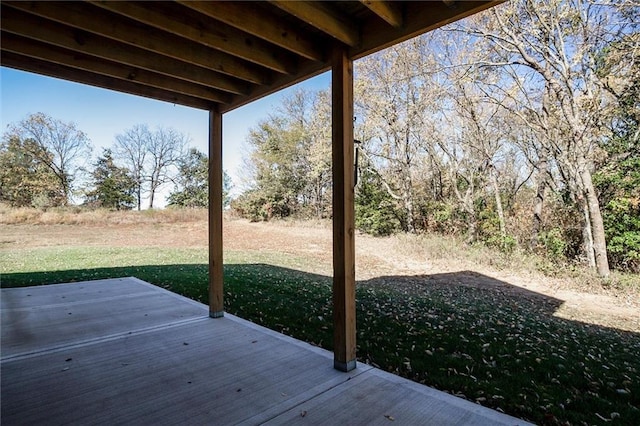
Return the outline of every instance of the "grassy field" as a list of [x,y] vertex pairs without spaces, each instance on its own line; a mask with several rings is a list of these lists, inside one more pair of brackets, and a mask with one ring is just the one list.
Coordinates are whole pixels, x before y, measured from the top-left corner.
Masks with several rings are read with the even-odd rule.
[[[485,285],[452,285],[473,272],[446,272],[427,276],[370,277],[359,282],[357,292],[358,352],[359,360],[515,416],[542,424],[638,424],[640,417],[640,337],[637,333],[559,318],[553,314],[563,301],[539,293],[514,291],[479,273],[474,278]],[[0,283],[5,287],[64,282],[123,276],[133,276],[202,302],[207,303],[207,253],[205,247],[112,245],[107,242],[97,245],[63,245],[41,246],[33,242],[19,247],[7,239],[0,247]],[[309,272],[317,262],[312,258],[269,250],[234,250],[225,251],[225,306],[227,311],[268,327],[331,350],[331,279],[326,274]],[[43,226],[33,232],[46,233],[50,228]]]

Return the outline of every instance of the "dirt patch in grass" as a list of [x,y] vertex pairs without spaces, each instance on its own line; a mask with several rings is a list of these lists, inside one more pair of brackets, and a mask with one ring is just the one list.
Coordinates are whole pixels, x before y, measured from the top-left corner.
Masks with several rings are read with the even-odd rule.
[[[554,315],[566,319],[637,332],[640,331],[640,303],[637,292],[619,291],[603,288],[575,279],[551,278],[526,268],[508,268],[491,258],[491,254],[471,249],[461,250],[455,241],[446,238],[406,236],[376,238],[358,234],[356,241],[356,278],[364,284],[371,282],[404,291],[417,291],[421,288],[444,286],[479,288],[495,292],[496,297],[508,293],[528,299],[542,297],[560,301]],[[141,215],[141,220],[93,221],[88,219],[74,224],[0,224],[0,251],[24,248],[64,246],[153,247],[179,247],[206,248],[208,243],[206,215],[190,214],[164,221],[149,220],[149,215]],[[330,223],[251,223],[238,219],[226,221],[224,227],[224,245],[227,250],[280,252],[305,259],[303,267],[306,272],[328,275],[332,275],[332,237]]]

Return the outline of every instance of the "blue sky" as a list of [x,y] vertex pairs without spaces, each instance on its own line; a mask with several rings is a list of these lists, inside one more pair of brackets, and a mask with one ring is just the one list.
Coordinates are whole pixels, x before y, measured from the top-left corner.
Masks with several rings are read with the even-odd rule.
[[[65,122],[75,122],[80,130],[86,132],[94,147],[94,158],[113,143],[116,135],[137,124],[147,124],[151,129],[160,126],[175,128],[190,137],[192,146],[208,154],[208,112],[204,111],[85,85],[6,68],[0,67],[1,117],[2,134],[6,131],[8,125],[20,121],[32,113],[41,112]],[[231,176],[235,185],[239,184],[238,172],[242,164],[242,154],[246,152],[245,143],[249,130],[278,107],[282,96],[293,89],[290,88],[223,115],[223,166]],[[330,80],[329,72],[295,86],[315,90],[329,88]]]

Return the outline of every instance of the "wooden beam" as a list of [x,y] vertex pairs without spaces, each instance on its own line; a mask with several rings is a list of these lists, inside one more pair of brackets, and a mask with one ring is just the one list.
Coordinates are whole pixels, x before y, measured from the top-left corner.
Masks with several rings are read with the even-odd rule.
[[81,2],[66,2],[62,8],[60,4],[53,2],[3,2],[5,5],[66,25],[155,53],[231,76],[256,84],[263,84],[268,82],[270,78],[267,70],[258,68],[254,65],[230,55],[204,46],[156,29],[135,24],[125,18]]
[[334,351],[334,367],[342,371],[350,371],[356,367],[356,322],[355,299],[355,236],[354,213],[354,185],[353,98],[353,62],[348,57],[346,49],[336,48],[332,58],[332,150],[333,172],[333,267]]
[[201,67],[191,65],[102,37],[55,23],[18,10],[8,8],[3,1],[0,5],[2,18],[2,30],[14,34],[89,55],[157,73],[233,93],[241,94],[248,91],[248,86],[238,80]]
[[489,0],[485,1],[464,0],[456,2],[453,8],[440,1],[427,2],[419,1],[405,1],[405,6],[403,27],[389,28],[387,24],[378,20],[374,22],[363,23],[362,44],[350,49],[349,56],[355,60],[389,47],[471,15],[501,3],[507,0]]
[[0,58],[3,66],[52,77],[111,90],[168,102],[173,104],[177,104],[205,110],[209,110],[215,107],[215,103],[177,93],[141,85],[137,83],[122,80],[47,62],[2,50]]
[[283,75],[274,80],[271,85],[253,86],[250,92],[243,96],[235,96],[229,104],[224,105],[220,105],[220,111],[226,113],[283,89],[330,70],[330,65],[328,64],[312,61],[305,61],[301,67],[298,74],[292,75]]
[[209,309],[210,317],[217,318],[224,316],[223,267],[223,176],[222,153],[222,114],[216,110],[211,110],[209,117],[209,204],[208,216],[209,220]]
[[136,82],[143,85],[187,95],[217,103],[228,103],[232,100],[230,94],[203,86],[168,77],[141,69],[125,66],[109,61],[71,51],[32,40],[27,39],[2,31],[1,36],[3,50],[23,55],[55,64],[64,65],[73,68],[131,82]]
[[396,3],[391,1],[377,0],[360,0],[362,4],[363,4],[374,13],[390,25],[396,28],[401,27],[403,23],[402,12]]
[[271,0],[269,1],[281,9],[349,46],[356,46],[360,44],[359,25],[346,16],[333,9],[318,2],[308,1],[297,1]]
[[217,21],[202,19],[197,21],[186,14],[186,10],[182,7],[182,13],[167,13],[172,10],[164,10],[160,7],[172,7],[173,3],[155,3],[111,1],[94,1],[93,4],[164,31],[179,35],[193,41],[243,59],[281,73],[291,74],[295,72],[297,68],[295,58],[284,50],[264,41],[259,38]]
[[212,18],[260,38],[311,60],[320,61],[324,60],[323,48],[319,47],[318,41],[311,38],[304,31],[266,10],[261,10],[257,13],[247,13],[246,3],[229,1],[198,1],[178,0],[179,3]]

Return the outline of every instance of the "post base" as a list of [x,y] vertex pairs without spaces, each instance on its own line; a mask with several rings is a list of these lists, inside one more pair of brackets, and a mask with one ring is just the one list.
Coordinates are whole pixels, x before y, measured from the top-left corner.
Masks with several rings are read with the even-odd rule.
[[220,311],[218,312],[209,312],[209,316],[212,318],[220,318],[224,317],[224,311]]
[[334,367],[335,369],[343,372],[347,372],[351,371],[355,369],[357,364],[356,360],[351,360],[345,363],[335,360],[334,361]]

